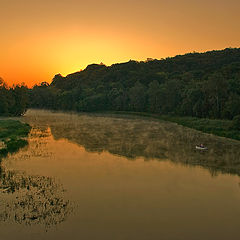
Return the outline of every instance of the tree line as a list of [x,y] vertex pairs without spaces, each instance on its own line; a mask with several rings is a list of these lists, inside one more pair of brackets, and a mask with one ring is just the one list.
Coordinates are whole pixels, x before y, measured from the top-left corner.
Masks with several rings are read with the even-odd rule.
[[[102,111],[122,111],[145,112],[168,115],[188,116],[204,118],[231,119],[240,115],[240,48],[229,48],[219,51],[212,51],[204,53],[190,53],[160,60],[140,61],[134,61],[106,66],[102,64],[92,64],[82,71],[70,74],[65,77],[59,74],[55,76],[50,84],[43,82],[28,90],[28,96],[30,100],[29,107],[59,110],[67,110],[83,112]],[[23,90],[23,86],[16,88]],[[11,88],[10,92],[15,91]]]
[[26,111],[28,107],[29,99],[28,100],[29,94],[29,90],[24,84],[18,85],[12,87],[8,87],[6,83],[4,82],[2,78],[0,78],[0,116],[19,116],[23,115]]
[[85,70],[71,74],[64,77],[59,74],[55,75],[50,85],[45,82],[33,87],[30,91],[31,107],[61,110],[86,111],[126,111],[147,112],[159,114],[167,114],[205,118],[221,118],[230,119],[240,114],[240,49],[236,48],[230,48],[220,51],[212,51],[204,53],[191,53],[161,60],[153,60],[145,62],[130,61],[125,63],[117,64],[108,67],[104,65],[93,64],[88,66]]

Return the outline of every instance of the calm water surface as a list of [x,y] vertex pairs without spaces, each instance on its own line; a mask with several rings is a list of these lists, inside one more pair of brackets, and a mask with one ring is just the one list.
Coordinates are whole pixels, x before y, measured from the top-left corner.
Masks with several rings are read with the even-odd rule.
[[[53,113],[46,111],[40,111],[30,110],[22,120],[31,124],[33,128],[29,137],[29,146],[3,160],[0,169],[0,224],[1,240],[43,239],[130,240],[180,239],[187,240],[203,239],[232,240],[239,239],[240,231],[239,221],[240,217],[240,189],[239,185],[240,163],[240,143],[235,141],[204,134],[173,124],[144,118],[121,116]],[[209,147],[209,152],[200,152],[195,150],[195,145],[202,142]]]

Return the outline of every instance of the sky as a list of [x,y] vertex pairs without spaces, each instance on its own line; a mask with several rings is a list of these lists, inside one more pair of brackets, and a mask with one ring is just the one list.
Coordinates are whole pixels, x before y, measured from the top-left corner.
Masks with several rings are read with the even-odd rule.
[[132,60],[140,61],[149,58],[155,58],[159,59],[195,51],[200,52],[223,49],[229,47],[240,47],[240,33],[239,29],[240,19],[240,0],[120,0],[33,0],[0,0],[0,75],[9,85],[23,83],[29,86],[45,81],[50,83],[55,74],[66,75],[83,69],[89,64],[102,62],[107,65]]

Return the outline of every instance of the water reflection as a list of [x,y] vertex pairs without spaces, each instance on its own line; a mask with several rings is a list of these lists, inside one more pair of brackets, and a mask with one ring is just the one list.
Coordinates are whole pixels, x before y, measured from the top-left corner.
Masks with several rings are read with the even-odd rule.
[[[235,168],[238,175],[239,143],[234,141],[207,135],[171,124],[159,122],[142,118],[135,118],[101,115],[82,115],[58,113],[52,113],[45,111],[29,111],[24,119],[33,126],[29,139],[29,146],[3,160],[0,171],[0,212],[1,238],[6,240],[21,239],[28,240],[37,239],[41,240],[56,239],[102,239],[106,240],[119,239],[137,239],[141,240],[152,239],[239,239],[239,230],[238,221],[240,213],[239,203],[240,199],[239,182],[239,177],[228,174],[221,174],[213,179],[207,170],[191,165],[200,165],[210,170],[213,175],[223,172],[231,173]],[[206,144],[210,150],[203,153],[195,151],[195,145],[201,141]]]
[[[65,200],[64,195],[64,187],[54,179],[48,176],[30,175],[23,171],[9,170],[0,165],[0,196],[1,200],[0,211],[0,222],[14,222],[18,224],[32,225],[41,224],[47,228],[65,221],[66,217],[72,212],[73,206],[69,200]],[[40,156],[44,158],[51,155],[51,152],[42,150],[43,146],[47,144],[47,142],[41,140],[42,137],[45,141],[50,134],[49,129],[42,128],[40,129],[31,129],[31,136],[35,136],[30,139],[31,146],[23,152],[24,159]],[[19,157],[16,153],[17,158]]]
[[[204,134],[197,131],[179,126],[176,124],[151,120],[145,118],[124,116],[115,116],[96,114],[75,114],[53,113],[46,111],[40,111],[30,110],[25,118],[28,123],[39,126],[39,122],[42,128],[50,127],[53,137],[57,140],[63,138],[82,146],[89,152],[101,152],[106,151],[110,153],[126,157],[131,160],[141,156],[146,160],[156,159],[163,160],[168,159],[176,163],[180,163],[190,165],[198,165],[208,169],[213,176],[219,173],[228,173],[240,175],[240,142],[207,134]],[[195,145],[202,142],[210,149],[206,152],[202,152],[195,150]]]
[[1,198],[0,221],[14,222],[20,224],[24,224],[28,225],[39,224],[49,227],[63,222],[70,213],[72,208],[70,202],[64,199],[64,190],[61,184],[58,183],[49,177],[41,176],[31,176],[27,175],[23,172],[17,171],[6,171],[4,168],[0,167],[0,194]]

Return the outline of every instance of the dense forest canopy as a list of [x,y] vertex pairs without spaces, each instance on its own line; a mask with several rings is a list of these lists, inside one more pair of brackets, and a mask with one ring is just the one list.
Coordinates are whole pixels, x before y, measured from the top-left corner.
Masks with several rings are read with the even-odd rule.
[[230,119],[240,114],[240,49],[236,48],[229,48],[221,51],[212,51],[204,53],[192,53],[160,60],[152,60],[144,62],[131,61],[119,64],[114,64],[108,67],[104,65],[93,64],[88,66],[85,70],[71,74],[64,77],[59,74],[54,77],[51,84],[43,83],[34,87],[31,91],[31,107],[80,111],[127,111],[148,112],[160,114],[169,114],[213,118],[226,118]]
[[[87,111],[128,111],[185,116],[190,116],[206,118],[217,118],[232,119],[240,114],[240,48],[230,48],[220,51],[212,51],[204,53],[190,53],[160,60],[150,60],[143,62],[131,61],[124,63],[107,66],[100,64],[93,64],[88,66],[85,70],[70,74],[64,77],[59,74],[55,75],[50,85],[44,82],[29,89],[30,107],[35,108],[42,108],[60,110]],[[17,90],[22,89],[22,86],[17,88],[8,90],[9,94]],[[3,86],[1,91],[5,91]]]

